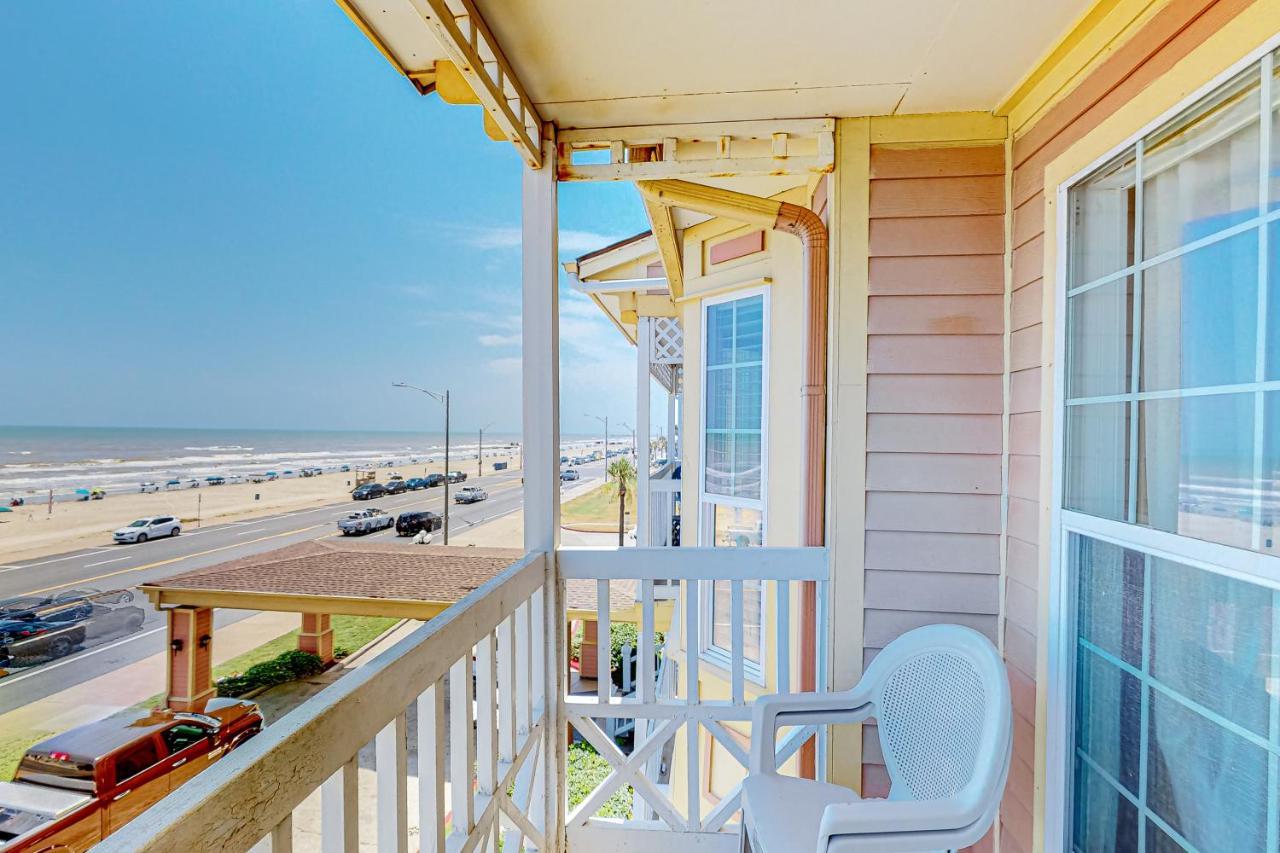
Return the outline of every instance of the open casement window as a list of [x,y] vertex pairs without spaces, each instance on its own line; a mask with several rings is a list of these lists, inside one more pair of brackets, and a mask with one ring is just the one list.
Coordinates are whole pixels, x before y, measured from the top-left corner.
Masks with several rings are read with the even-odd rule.
[[1067,848],[1084,851],[1274,851],[1280,849],[1280,430],[1280,135],[1274,58],[1268,54],[1064,190],[1066,287],[1059,331],[1064,353],[1057,414],[1062,450],[1055,547],[1054,676],[1068,702],[1050,749],[1060,749],[1062,828]]
[[[699,535],[700,545],[718,547],[760,547],[766,543],[765,507],[767,426],[766,407],[768,332],[768,298],[765,290],[752,290],[703,302],[703,451]],[[732,642],[731,585],[728,581],[704,583],[702,652],[712,663],[729,667]],[[746,676],[762,683],[764,591],[760,581],[745,581],[743,587],[743,647]]]

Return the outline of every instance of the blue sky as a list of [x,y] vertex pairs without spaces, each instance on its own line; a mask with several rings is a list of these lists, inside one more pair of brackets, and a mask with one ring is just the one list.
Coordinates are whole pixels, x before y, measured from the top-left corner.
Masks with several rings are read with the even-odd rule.
[[[0,13],[0,73],[5,81],[3,131],[0,135],[0,334],[7,358],[0,370],[0,424],[417,429],[440,425],[437,408],[389,386],[393,380],[453,389],[455,425],[519,429],[520,160],[512,147],[483,137],[479,107],[450,106],[416,94],[330,0],[225,0],[116,0],[84,4],[8,3]],[[562,430],[599,432],[587,411],[634,422],[634,353],[587,300],[562,285]],[[631,186],[561,185],[561,251],[567,258],[648,227]]]

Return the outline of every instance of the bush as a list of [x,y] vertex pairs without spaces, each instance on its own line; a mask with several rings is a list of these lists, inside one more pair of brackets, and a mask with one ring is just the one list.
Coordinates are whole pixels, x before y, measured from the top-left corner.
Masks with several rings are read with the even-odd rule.
[[243,674],[232,675],[218,680],[216,685],[217,695],[227,697],[241,696],[253,690],[312,676],[324,671],[324,664],[317,655],[297,650],[287,650],[274,658],[253,665]]
[[[623,647],[630,645],[634,652],[638,652],[639,646],[638,626],[633,623],[613,623],[610,627],[611,640],[610,657],[612,681],[620,687],[622,684],[622,659]],[[664,643],[664,632],[655,632],[654,641],[657,648]],[[633,663],[632,674],[633,682],[638,674],[637,669]],[[661,654],[655,655],[655,666]]]
[[[568,749],[566,774],[570,809],[574,808],[588,797],[610,774],[612,766],[587,743],[576,742],[571,744]],[[632,818],[632,787],[624,786],[613,794],[600,808],[596,816],[628,819]]]

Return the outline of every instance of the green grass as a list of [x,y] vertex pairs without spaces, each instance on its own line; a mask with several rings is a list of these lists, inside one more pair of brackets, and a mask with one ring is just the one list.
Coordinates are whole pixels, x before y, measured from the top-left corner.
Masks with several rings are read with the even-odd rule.
[[[618,498],[607,483],[591,491],[564,503],[561,508],[562,524],[569,525],[587,524],[592,525],[606,525],[607,529],[617,532]],[[627,501],[628,523],[635,519],[634,489],[628,491]]]
[[36,731],[6,734],[0,737],[0,780],[6,781],[10,780],[22,756],[29,747],[40,741],[52,736],[54,732]]
[[[354,652],[377,637],[399,621],[396,617],[334,616],[332,620],[335,650],[342,649]],[[286,651],[296,648],[300,629],[289,632],[214,667],[213,676],[214,680],[230,675],[241,674],[255,664],[274,658]],[[160,693],[132,706],[139,709],[159,707],[163,705],[164,694]]]

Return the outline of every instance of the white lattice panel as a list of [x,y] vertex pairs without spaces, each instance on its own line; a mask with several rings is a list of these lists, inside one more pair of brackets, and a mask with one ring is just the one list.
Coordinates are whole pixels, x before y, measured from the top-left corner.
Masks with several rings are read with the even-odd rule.
[[651,320],[650,360],[651,364],[681,365],[684,359],[683,332],[679,320],[671,317],[656,317]]

